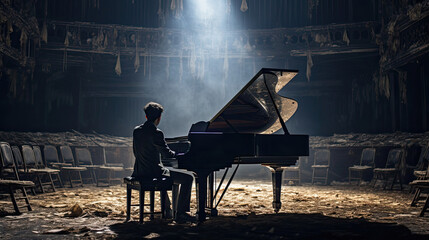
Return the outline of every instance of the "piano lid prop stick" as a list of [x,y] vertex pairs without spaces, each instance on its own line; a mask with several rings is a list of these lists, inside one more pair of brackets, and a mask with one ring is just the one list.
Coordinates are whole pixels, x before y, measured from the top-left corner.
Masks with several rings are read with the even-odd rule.
[[268,86],[266,81],[265,74],[264,75],[264,83],[266,87],[269,94],[269,96],[274,106],[275,110],[280,122],[285,135],[291,135],[286,127],[285,123],[281,116],[279,111],[274,100],[271,92]]

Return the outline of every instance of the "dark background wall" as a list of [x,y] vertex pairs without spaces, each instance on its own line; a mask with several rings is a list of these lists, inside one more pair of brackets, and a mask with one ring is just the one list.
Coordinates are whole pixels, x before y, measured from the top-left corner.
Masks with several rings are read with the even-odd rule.
[[[0,119],[0,130],[15,131],[63,131],[74,129],[84,132],[94,131],[122,136],[131,136],[133,127],[144,120],[143,107],[148,101],[158,101],[167,108],[160,127],[165,130],[167,136],[185,135],[192,123],[202,120],[209,120],[261,67],[297,69],[300,73],[281,93],[299,102],[298,112],[286,123],[291,132],[315,135],[330,135],[335,133],[364,132],[374,133],[400,131],[420,132],[427,131],[429,122],[427,106],[428,84],[428,59],[427,54],[407,62],[396,68],[385,71],[390,85],[380,87],[380,62],[380,52],[319,55],[312,55],[313,65],[310,81],[306,78],[307,56],[285,55],[229,58],[227,75],[225,76],[225,59],[208,54],[204,58],[204,70],[202,74],[192,73],[189,57],[184,57],[181,76],[178,57],[147,56],[140,58],[140,71],[134,72],[134,55],[121,55],[122,72],[120,76],[115,73],[116,55],[46,50],[46,46],[55,41],[63,43],[66,32],[61,32],[50,24],[48,43],[34,44],[35,67],[29,70],[4,57],[0,82],[0,106],[3,113]],[[245,13],[240,11],[241,0],[231,0],[231,17],[223,22],[228,30],[243,30],[252,29],[256,31],[278,28],[296,28],[308,26],[318,26],[364,22],[376,22],[375,33],[381,42],[386,41],[385,30],[392,16],[404,11],[400,1],[391,1],[388,5],[385,1],[329,0],[322,1],[278,0],[269,1],[247,0],[249,8]],[[170,8],[171,0],[162,0],[163,20],[157,13],[159,6],[157,1],[98,1],[47,0],[34,2],[34,13],[39,22],[40,30],[45,21],[92,22],[99,24],[114,24],[140,27],[185,30],[196,20],[191,13],[197,10],[191,1],[185,1],[181,19],[176,17]],[[406,81],[398,73],[407,72]],[[374,37],[372,45],[378,40]],[[315,4],[311,9],[309,3]],[[15,38],[19,42],[19,34]]]

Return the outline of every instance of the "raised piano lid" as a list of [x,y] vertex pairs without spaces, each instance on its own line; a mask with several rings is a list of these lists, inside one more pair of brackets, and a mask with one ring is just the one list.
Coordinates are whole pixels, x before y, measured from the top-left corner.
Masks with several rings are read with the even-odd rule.
[[285,123],[296,111],[299,104],[295,100],[279,95],[279,91],[293,78],[299,73],[295,70],[275,69],[263,68],[220,110],[210,121],[207,130],[209,132],[230,132],[247,133],[270,134],[274,133],[283,127],[279,115]]

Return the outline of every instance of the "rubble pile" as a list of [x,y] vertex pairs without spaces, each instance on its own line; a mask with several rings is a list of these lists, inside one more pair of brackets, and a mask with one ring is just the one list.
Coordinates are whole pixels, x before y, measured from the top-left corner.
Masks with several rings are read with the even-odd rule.
[[76,131],[68,132],[51,133],[45,132],[10,132],[0,131],[0,141],[5,141],[12,145],[53,145],[88,146],[98,146],[109,147],[116,146],[114,147],[125,146],[132,146],[132,139],[128,137],[120,137],[103,134],[93,133],[90,134],[86,133],[84,134]]
[[[55,133],[39,132],[8,132],[0,131],[0,141],[8,142],[12,145],[22,145],[26,144],[33,145],[47,145],[45,144],[56,145],[85,146],[121,147],[119,146],[132,146],[132,137],[120,137],[103,134],[93,133],[81,133],[76,131]],[[399,147],[408,146],[412,144],[417,144],[425,147],[429,142],[429,132],[421,133],[416,133],[397,132],[393,133],[373,134],[360,133],[336,134],[332,136],[310,136],[310,147],[315,148],[338,147],[373,147],[392,146]]]
[[335,134],[332,136],[327,137],[319,136],[310,136],[310,146],[313,148],[340,147],[380,147],[385,146],[402,147],[409,146],[413,144],[417,144],[421,146],[426,146],[429,142],[429,132],[421,133],[416,133],[397,132],[393,133],[373,134],[360,133],[340,134]]

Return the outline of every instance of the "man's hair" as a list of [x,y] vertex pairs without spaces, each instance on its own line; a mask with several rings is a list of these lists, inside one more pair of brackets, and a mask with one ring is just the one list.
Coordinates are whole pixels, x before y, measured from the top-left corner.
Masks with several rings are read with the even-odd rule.
[[158,118],[160,117],[163,111],[164,110],[162,105],[158,103],[153,102],[149,102],[144,108],[145,113],[148,120],[153,122]]

